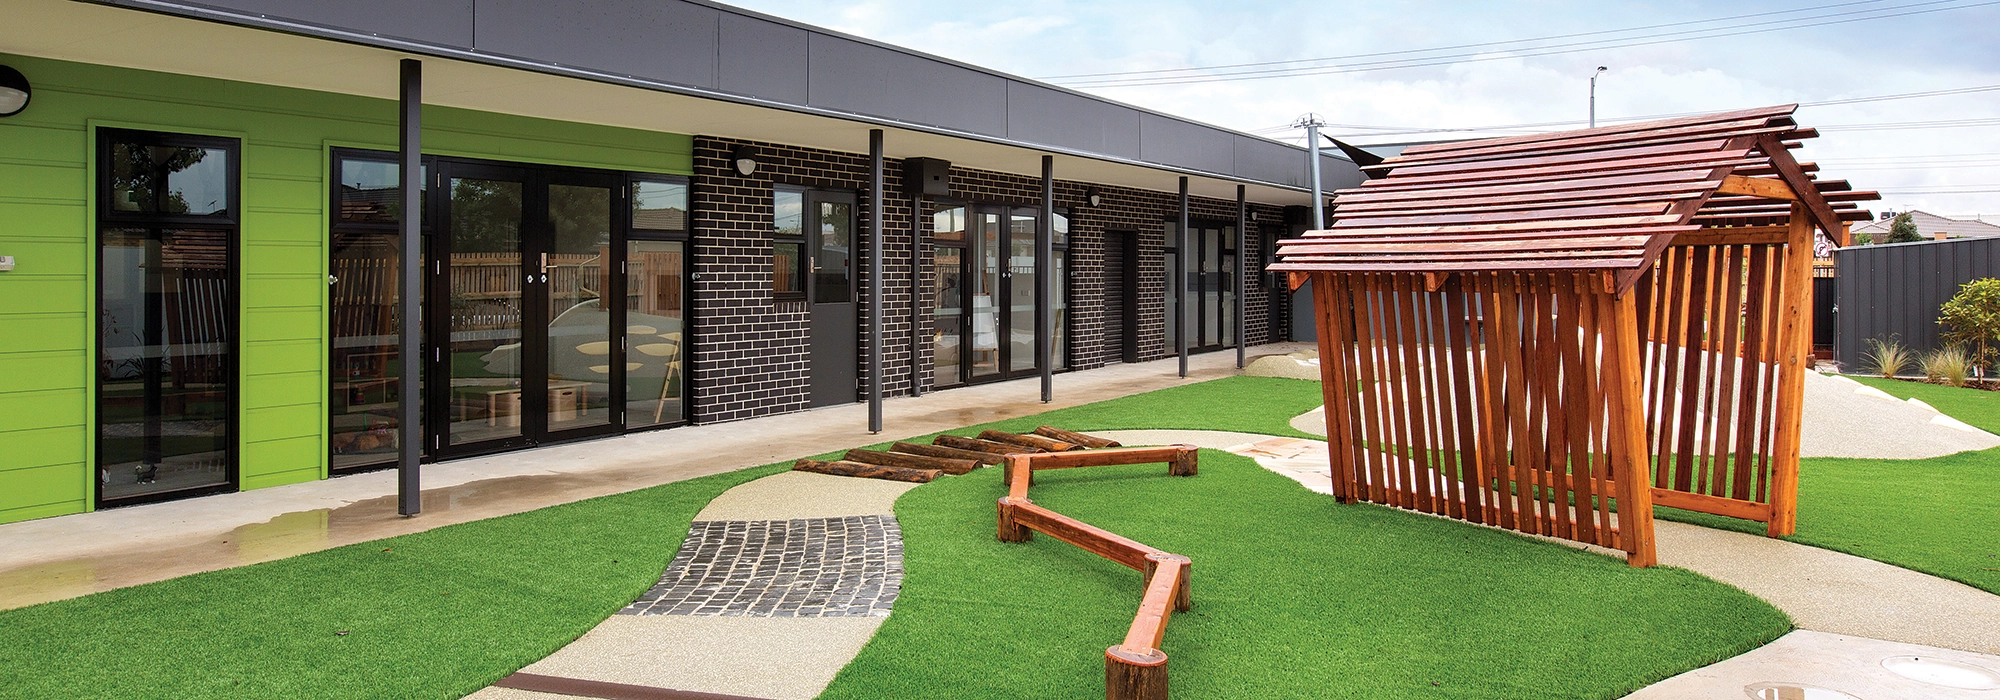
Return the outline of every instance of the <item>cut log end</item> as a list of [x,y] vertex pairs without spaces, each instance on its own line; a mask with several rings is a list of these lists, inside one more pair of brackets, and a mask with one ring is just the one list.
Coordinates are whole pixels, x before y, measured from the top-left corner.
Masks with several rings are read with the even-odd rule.
[[794,465],[793,470],[837,476],[880,479],[916,483],[927,483],[934,480],[941,472],[937,470],[927,469],[917,469],[869,464],[851,461],[836,461],[830,462],[800,458]]

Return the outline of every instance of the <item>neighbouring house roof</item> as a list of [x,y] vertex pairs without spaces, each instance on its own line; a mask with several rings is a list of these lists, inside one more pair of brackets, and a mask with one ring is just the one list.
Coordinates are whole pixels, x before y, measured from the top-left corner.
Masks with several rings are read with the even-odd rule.
[[[1910,210],[1910,214],[1920,234],[1927,239],[1935,238],[1935,234],[1943,233],[1952,238],[1967,237],[2000,237],[2000,226],[1975,220],[1952,219],[1917,210]],[[1877,238],[1889,232],[1892,219],[1881,219],[1864,224],[1855,225],[1850,231],[1857,234],[1866,232]]]
[[1633,283],[1675,236],[1713,227],[1787,225],[1793,198],[1804,203],[1815,225],[1837,233],[1850,222],[1871,219],[1855,202],[1879,199],[1877,193],[1853,191],[1846,181],[1813,179],[1817,165],[1796,162],[1790,153],[1799,140],[1818,136],[1791,119],[1796,104],[1565,132],[1416,146],[1362,170],[1384,176],[1336,193],[1331,226],[1279,244],[1276,272],[1459,272],[1598,269],[1620,272],[1621,287]]

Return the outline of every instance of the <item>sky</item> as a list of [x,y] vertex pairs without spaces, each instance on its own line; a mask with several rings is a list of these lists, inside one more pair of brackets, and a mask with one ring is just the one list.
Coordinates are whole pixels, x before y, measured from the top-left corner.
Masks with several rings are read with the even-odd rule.
[[[1606,66],[1595,87],[1599,124],[1632,118],[1798,103],[1800,124],[1821,128],[1822,138],[1807,141],[1799,158],[1821,163],[1821,176],[1884,192],[1884,201],[1866,205],[1875,211],[1912,209],[2000,223],[2000,40],[2000,0],[1792,0],[1785,2],[1333,2],[1138,0],[968,2],[960,0],[729,0],[731,4],[1060,85],[1208,123],[1303,144],[1304,132],[1287,126],[1306,113],[1317,114],[1333,137],[1362,144],[1510,134],[1584,127],[1594,68]],[[1985,87],[1953,94],[1825,105],[1809,103]],[[1217,72],[1274,71],[1269,78],[1212,80]],[[1495,126],[1514,128],[1482,131],[1417,131]],[[1280,61],[1291,63],[1230,68],[1216,67]]]

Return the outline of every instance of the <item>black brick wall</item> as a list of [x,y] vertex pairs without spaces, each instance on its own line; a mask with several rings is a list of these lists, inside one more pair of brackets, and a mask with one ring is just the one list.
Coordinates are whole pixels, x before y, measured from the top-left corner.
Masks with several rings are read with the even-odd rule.
[[[868,222],[876,207],[867,197],[867,155],[709,137],[696,137],[692,186],[695,316],[697,332],[693,350],[696,422],[724,421],[801,410],[808,406],[808,311],[802,302],[774,302],[771,291],[772,185],[779,184],[850,191],[857,195],[858,289],[867,289]],[[1087,207],[1083,199],[1090,183],[1056,181],[1056,206],[1070,210],[1070,366],[1088,370],[1119,360],[1118,336],[1107,332],[1105,231],[1136,231],[1140,241],[1139,347],[1142,361],[1171,356],[1171,341],[1164,337],[1164,225],[1177,214],[1177,194],[1099,185],[1103,206]],[[911,197],[902,187],[900,160],[885,162],[883,395],[907,395],[912,388],[911,257]],[[958,200],[1040,206],[1040,177],[956,168],[951,169],[951,197]],[[1270,300],[1260,275],[1252,272],[1243,327],[1249,344],[1272,340]],[[1262,233],[1283,234],[1281,207],[1251,204],[1257,216],[1243,242],[1254,271]],[[1192,220],[1235,221],[1235,202],[1194,197],[1189,201]],[[924,219],[920,307],[927,328],[930,290],[935,283],[928,216]],[[926,392],[933,386],[931,349],[927,333],[917,340],[917,380]],[[731,153],[740,144],[754,148],[761,165],[753,175],[741,178],[732,168]],[[859,293],[858,335],[865,344],[869,296]],[[858,352],[857,381],[866,386],[866,353]],[[938,206],[927,202],[926,216]]]

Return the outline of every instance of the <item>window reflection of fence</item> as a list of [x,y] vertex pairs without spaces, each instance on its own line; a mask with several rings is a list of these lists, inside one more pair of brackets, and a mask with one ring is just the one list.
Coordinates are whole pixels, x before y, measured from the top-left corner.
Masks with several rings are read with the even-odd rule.
[[646,314],[679,317],[683,308],[682,285],[682,252],[676,251],[660,251],[634,252],[628,262],[631,273],[628,292],[629,299],[626,307]]
[[165,312],[168,367],[174,389],[184,388],[192,384],[223,384],[229,380],[226,370],[229,314],[232,310],[229,271],[216,269],[183,269],[162,301]]

